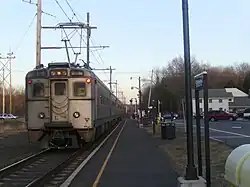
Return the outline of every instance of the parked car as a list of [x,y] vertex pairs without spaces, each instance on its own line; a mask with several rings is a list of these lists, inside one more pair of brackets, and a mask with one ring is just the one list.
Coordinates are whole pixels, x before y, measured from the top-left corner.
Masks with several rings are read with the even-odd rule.
[[19,117],[12,114],[0,114],[0,119],[16,119]]
[[250,108],[246,108],[248,109],[245,109],[243,113],[243,117],[246,119],[250,119]]
[[[200,113],[200,118],[201,120],[204,116],[204,113],[202,113],[204,112]],[[196,113],[193,113],[193,118],[196,119]]]
[[210,121],[225,120],[230,120],[234,121],[238,118],[237,114],[225,112],[226,111],[215,110],[211,110],[213,111],[208,111],[208,118]]
[[[162,117],[164,120],[167,119],[171,119],[172,116],[171,113],[167,113],[162,116]],[[173,119],[177,119],[178,118],[178,114],[174,113],[173,114]]]

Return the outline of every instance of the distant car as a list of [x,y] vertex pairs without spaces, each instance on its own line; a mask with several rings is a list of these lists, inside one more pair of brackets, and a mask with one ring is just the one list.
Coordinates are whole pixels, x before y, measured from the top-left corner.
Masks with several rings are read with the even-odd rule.
[[[202,113],[204,112],[200,113],[200,118],[201,120],[204,116],[204,113]],[[196,120],[196,113],[194,113],[193,116]]]
[[[171,117],[171,113],[166,113],[168,114],[165,114],[161,117],[165,120],[166,119],[171,119],[172,115]],[[174,113],[173,115],[173,119],[177,119],[178,118],[178,114]]]
[[243,117],[246,119],[250,119],[250,108],[246,108],[248,109],[245,109],[243,113]]
[[16,119],[19,117],[12,114],[0,114],[0,119]]
[[208,111],[208,118],[210,121],[225,120],[230,120],[234,121],[238,118],[237,114],[225,112],[226,111],[213,110],[212,111]]

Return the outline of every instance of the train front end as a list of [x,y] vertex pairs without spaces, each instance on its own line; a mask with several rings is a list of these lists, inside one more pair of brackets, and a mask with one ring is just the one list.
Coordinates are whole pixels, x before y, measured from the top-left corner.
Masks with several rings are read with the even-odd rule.
[[[83,78],[84,71],[79,68],[72,68],[67,64],[54,64],[49,64],[48,68],[44,69],[45,72],[44,77],[31,77],[27,75],[26,81],[27,103],[27,111],[26,122],[31,140],[41,142],[42,147],[62,147],[75,146],[82,147],[86,141],[92,138],[87,136],[82,131],[86,132],[86,129],[92,129],[91,96],[91,78]],[[40,84],[40,94],[33,94],[37,91],[36,84]],[[37,72],[42,70],[33,70]]]

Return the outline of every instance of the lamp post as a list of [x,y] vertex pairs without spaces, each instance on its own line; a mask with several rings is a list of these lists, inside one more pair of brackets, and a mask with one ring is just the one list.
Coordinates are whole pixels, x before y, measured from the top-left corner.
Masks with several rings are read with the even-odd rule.
[[183,26],[184,54],[184,58],[185,78],[185,98],[186,108],[187,136],[187,162],[185,179],[188,180],[197,180],[198,178],[197,174],[197,170],[194,163],[194,156],[193,151],[194,153],[193,137],[193,133],[192,104],[192,99],[191,78],[191,73],[190,52],[189,31],[189,26],[188,5],[188,0],[182,0],[182,6]]
[[[141,125],[142,123],[142,104],[141,99],[142,99],[141,84],[141,78],[139,75],[138,80],[138,85],[139,87],[132,86],[131,89],[135,89],[134,88],[138,89],[139,95],[139,106],[140,116],[139,121]],[[133,79],[133,77],[130,77],[130,79]]]

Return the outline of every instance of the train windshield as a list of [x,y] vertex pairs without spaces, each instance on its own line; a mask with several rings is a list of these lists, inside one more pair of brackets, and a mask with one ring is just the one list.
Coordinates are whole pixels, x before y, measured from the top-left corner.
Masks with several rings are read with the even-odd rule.
[[82,97],[86,96],[86,84],[83,82],[75,82],[74,85],[74,96],[78,96]]
[[64,95],[66,94],[66,84],[64,83],[58,83],[58,82],[54,84],[55,89],[55,93],[53,93],[57,96]]
[[33,97],[44,97],[44,84],[42,83],[34,83],[33,86]]

